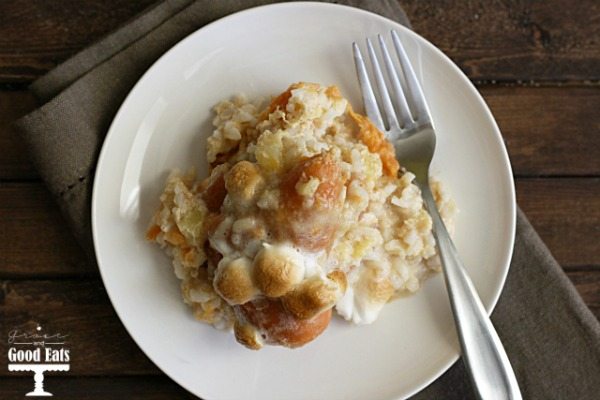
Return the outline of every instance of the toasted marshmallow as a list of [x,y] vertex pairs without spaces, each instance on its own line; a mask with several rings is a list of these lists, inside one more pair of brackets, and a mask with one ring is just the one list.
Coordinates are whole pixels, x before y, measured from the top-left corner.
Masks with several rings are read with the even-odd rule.
[[231,168],[226,175],[225,180],[225,185],[229,196],[233,197],[240,202],[249,202],[255,198],[263,188],[265,183],[263,178],[257,165],[247,161],[240,161]]
[[295,285],[301,282],[304,277],[305,270],[303,257],[292,247],[284,244],[272,245],[265,243],[254,259],[254,279],[259,289],[268,297],[279,297],[292,290]]
[[258,290],[252,279],[252,263],[248,258],[244,257],[233,259],[225,258],[220,261],[217,269],[215,275],[213,282],[215,290],[231,305],[243,304],[251,300],[259,294]]
[[309,319],[324,311],[333,307],[342,296],[346,289],[346,278],[343,272],[336,270],[324,278],[316,276],[305,280],[293,290],[285,295],[282,299],[283,305],[291,314],[300,319]]
[[257,328],[250,324],[236,320],[234,327],[234,334],[237,341],[245,346],[250,349],[255,350],[260,350],[263,346],[263,340]]

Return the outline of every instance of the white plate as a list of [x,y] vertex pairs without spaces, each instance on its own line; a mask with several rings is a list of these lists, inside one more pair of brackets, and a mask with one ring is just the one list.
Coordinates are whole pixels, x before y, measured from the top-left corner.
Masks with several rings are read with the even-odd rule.
[[433,169],[446,182],[460,209],[455,242],[488,311],[495,305],[507,274],[515,230],[515,198],[509,160],[498,129],[483,100],[460,70],[441,52],[418,35],[385,18],[353,8],[315,3],[292,3],[260,7],[229,16],[207,26],[183,40],[157,61],[136,85],[117,114],[104,143],[95,178],[92,210],[95,247],[102,277],[114,307],[131,336],[154,363],[187,390],[206,399],[395,399],[409,396],[429,384],[456,360],[459,350],[442,275],[429,279],[418,294],[388,304],[375,324],[357,327],[334,318],[328,330],[314,342],[294,351],[272,346],[255,353],[237,344],[232,336],[195,321],[182,301],[178,284],[166,256],[156,247],[144,241],[144,235],[169,169],[196,166],[205,174],[205,139],[211,132],[211,107],[220,100],[242,91],[251,97],[268,96],[283,91],[290,83],[303,80],[338,85],[356,109],[362,110],[351,52],[351,41],[363,42],[364,37],[397,29],[422,82],[439,134]]

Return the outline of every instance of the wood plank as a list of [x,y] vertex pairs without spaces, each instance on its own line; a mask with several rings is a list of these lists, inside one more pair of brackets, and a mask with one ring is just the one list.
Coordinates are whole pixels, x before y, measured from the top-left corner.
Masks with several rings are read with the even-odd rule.
[[[44,331],[71,335],[67,338],[70,347],[71,367],[70,375],[78,376],[125,375],[160,375],[160,371],[146,357],[129,336],[121,324],[113,310],[100,280],[80,281],[57,280],[53,281],[0,281],[0,316],[6,328],[30,332],[40,323]],[[596,317],[600,318],[600,270],[570,272],[569,276],[573,279],[577,289]],[[0,341],[0,354],[6,354],[8,347],[7,341]],[[0,369],[0,376],[14,376],[5,369]]]
[[600,236],[600,178],[578,178],[576,179],[517,179],[516,184],[516,190],[518,203],[554,256],[563,267],[578,266],[600,266],[600,246],[598,245]]
[[[542,1],[466,2],[403,0],[402,4],[411,20],[415,30],[443,50],[474,80],[598,80],[600,76],[600,47],[597,40],[600,35],[600,26],[597,22],[600,15],[600,6],[596,0],[581,0],[576,7],[566,7],[561,0]],[[133,2],[125,0],[107,2],[98,0],[64,0],[60,2],[50,2],[42,0],[15,0],[8,2],[0,2],[0,82],[30,81],[47,71],[80,49],[114,29],[151,4],[154,0]],[[27,35],[23,34],[23,27],[27,27]]]
[[[158,368],[146,357],[129,336],[116,315],[100,280],[91,281],[67,280],[41,281],[0,281],[2,300],[0,304],[0,317],[3,327],[9,330],[17,329],[21,331],[33,332],[38,324],[47,332],[51,334],[60,333],[68,336],[71,362],[71,375],[134,374],[159,374]],[[7,354],[8,342],[3,339],[0,343],[0,354]],[[7,370],[0,368],[0,376],[12,376]]]
[[520,176],[551,175],[555,176],[566,175],[600,175],[600,142],[597,137],[600,130],[600,90],[593,88],[574,87],[566,88],[547,87],[541,88],[501,87],[484,86],[479,88],[496,119],[507,145],[514,173]]
[[[492,111],[506,140],[515,174],[519,176],[560,175],[600,175],[600,143],[597,139],[597,134],[600,130],[600,121],[597,111],[600,107],[600,91],[596,88],[575,87],[553,88],[515,87],[503,87],[484,85],[480,90]],[[32,179],[38,176],[30,162],[24,144],[8,124],[33,108],[34,100],[28,93],[20,91],[0,91],[0,148],[6,151],[0,152],[0,179]]]
[[[178,385],[165,375],[157,376],[142,376],[78,377],[69,373],[49,373],[45,374],[44,388],[53,394],[54,398],[66,400],[78,400],[82,399],[91,400],[122,399],[157,400],[192,399],[198,399]],[[0,399],[22,399],[26,393],[33,389],[33,377],[24,375],[20,377],[4,377],[0,386]]]
[[96,268],[90,264],[68,230],[64,221],[50,195],[40,182],[19,184],[15,183],[0,184],[0,275],[18,277],[70,276],[93,275],[97,274]]
[[600,15],[600,4],[594,0],[579,1],[576,6],[569,6],[560,0],[542,1],[497,1],[493,2],[469,1],[437,1],[401,0],[401,4],[405,9],[415,30],[445,52],[471,79],[480,81],[519,80],[525,82],[541,80],[598,80],[600,76],[600,48],[598,40],[600,36],[600,26],[597,22]]
[[79,50],[112,31],[157,0],[141,0],[137,1],[119,0],[110,1],[88,0],[53,1],[37,0],[0,1],[0,82],[28,82],[43,74]]
[[[72,237],[48,193],[40,182],[0,184],[0,276],[19,277],[24,278],[36,276],[95,276],[97,272],[86,259]],[[600,266],[600,248],[597,244],[600,224],[600,178],[555,178],[551,179],[517,179],[518,202],[556,258],[566,268],[584,266]]]

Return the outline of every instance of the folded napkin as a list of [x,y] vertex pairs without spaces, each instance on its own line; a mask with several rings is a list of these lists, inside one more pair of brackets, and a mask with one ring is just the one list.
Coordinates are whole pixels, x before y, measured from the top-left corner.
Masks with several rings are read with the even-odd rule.
[[[271,2],[232,0],[166,0],[157,4],[135,19],[90,47],[82,51],[32,84],[30,89],[43,105],[16,123],[42,178],[55,198],[82,247],[93,254],[90,224],[90,201],[93,176],[98,154],[111,121],[125,97],[139,78],[156,59],[181,39],[208,23],[236,11]],[[519,211],[514,255],[505,288],[492,317],[515,371],[525,399],[597,399],[600,392],[600,325],[581,299],[572,285],[523,214]],[[462,362],[457,362],[446,373],[417,395],[414,399],[464,399],[475,398]],[[348,0],[335,2],[362,8],[380,14],[410,27],[408,19],[397,1]]]

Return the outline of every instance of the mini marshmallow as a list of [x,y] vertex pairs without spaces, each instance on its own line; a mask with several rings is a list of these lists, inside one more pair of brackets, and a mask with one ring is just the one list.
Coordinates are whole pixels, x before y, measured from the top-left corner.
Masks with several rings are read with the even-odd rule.
[[237,320],[234,325],[234,334],[237,341],[245,346],[250,349],[255,350],[260,350],[263,346],[263,341],[261,336],[257,328],[250,324]]
[[247,161],[240,161],[231,168],[226,175],[225,185],[227,189],[228,195],[233,197],[243,202],[247,202],[253,199],[263,188],[265,183],[263,178],[257,165]]
[[258,295],[258,290],[253,281],[252,276],[252,263],[248,258],[244,257],[233,259],[225,258],[220,261],[214,277],[213,284],[216,291],[231,305],[243,304],[251,300]]
[[305,270],[303,257],[292,247],[287,245],[270,245],[265,243],[254,259],[254,279],[259,289],[268,297],[279,297],[290,291],[294,286],[302,281]]
[[283,305],[291,314],[300,319],[309,319],[334,306],[338,300],[342,297],[346,289],[346,276],[342,271],[336,270],[324,278],[317,276],[307,279],[282,298]]

